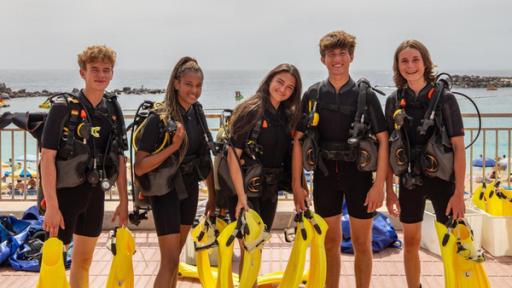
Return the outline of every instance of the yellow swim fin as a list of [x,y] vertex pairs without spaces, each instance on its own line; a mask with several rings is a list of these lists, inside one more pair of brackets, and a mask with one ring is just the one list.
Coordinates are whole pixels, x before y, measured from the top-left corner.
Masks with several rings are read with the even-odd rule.
[[262,287],[271,286],[271,285],[280,283],[283,277],[284,273],[283,271],[276,271],[274,272],[273,272],[258,276],[257,281],[257,285],[258,287]]
[[234,288],[232,266],[232,259],[235,241],[238,233],[243,228],[244,224],[241,218],[236,221],[231,223],[226,226],[217,239],[219,247],[219,270],[217,287],[222,288]]
[[[197,266],[192,265],[184,263],[185,262],[179,262],[178,276],[183,278],[198,279],[199,281],[199,275]],[[217,267],[212,267],[211,270],[212,270],[212,274],[215,279],[218,279],[218,271],[219,271]],[[233,274],[233,278],[235,282],[239,282],[238,275],[239,274],[234,273]]]
[[500,186],[500,182],[493,182],[492,188],[489,192],[488,197],[487,195],[486,207],[485,211],[490,214],[494,216],[503,216],[504,211],[504,201],[498,197],[499,192],[501,188]]
[[503,197],[502,201],[504,201],[503,212],[503,216],[512,216],[512,190],[507,190],[503,188],[500,189],[502,189]]
[[295,221],[297,224],[296,234],[289,260],[284,273],[283,278],[279,286],[280,287],[285,288],[298,287],[302,281],[306,257],[307,248],[311,243],[313,236],[313,226],[306,219],[302,213],[297,213],[295,217]]
[[240,275],[240,287],[253,287],[257,280],[260,269],[261,263],[262,249],[265,242],[270,238],[270,234],[266,232],[266,227],[263,221],[257,212],[251,209],[243,213],[246,220],[247,225],[243,235],[243,246],[244,251],[242,271]]
[[125,226],[120,228],[116,228],[111,234],[110,245],[110,249],[114,256],[112,262],[106,287],[108,288],[121,287],[130,288],[134,287],[134,275],[132,258],[135,251],[135,242],[132,234]]
[[200,281],[203,287],[208,288],[215,288],[217,285],[217,280],[212,271],[212,268],[210,264],[209,253],[209,249],[217,246],[216,233],[214,224],[207,217],[203,216],[200,219],[198,224],[192,229],[191,233],[194,243],[197,268],[198,273]]
[[45,241],[42,250],[42,256],[41,267],[38,281],[36,285],[37,288],[69,288],[70,286],[67,280],[65,271],[63,254],[64,248],[62,241],[57,238],[53,237]]
[[311,244],[310,259],[310,267],[309,267],[307,283],[306,287],[309,288],[324,287],[326,279],[326,263],[325,240],[326,234],[328,227],[327,223],[322,217],[308,209],[304,214],[306,220],[312,225],[313,229]]
[[486,199],[485,194],[487,186],[484,181],[481,185],[480,183],[473,192],[472,197],[472,201],[475,206],[476,207],[484,211],[486,210],[486,203],[485,205]]
[[199,279],[199,274],[197,270],[197,266],[192,265],[184,263],[185,262],[180,262],[179,265],[178,271],[178,275],[179,277],[195,279]]
[[448,226],[436,221],[435,226],[440,245],[445,274],[445,287],[450,288],[464,288],[468,287],[477,288],[484,288],[491,287],[482,262],[484,262],[483,255],[473,248],[472,232],[466,222],[462,220],[455,220],[448,224]]
[[[179,263],[178,276],[185,278],[200,279],[198,265],[201,266],[202,273],[209,274],[206,270],[205,272],[206,261],[204,255],[205,253],[201,253],[201,255],[195,255],[201,261],[197,261],[198,266],[197,266],[191,265],[181,262]],[[199,227],[195,226],[191,232],[194,242],[200,242],[194,246],[196,247],[202,245],[206,242],[208,242],[205,237],[202,241],[198,241],[197,237],[204,226],[205,217],[200,222]],[[215,233],[216,235],[224,230],[224,228],[228,225],[225,221],[218,217],[216,217],[215,222]],[[218,283],[218,267],[210,267],[213,278]],[[212,253],[211,249],[214,249],[217,254],[218,263],[220,263],[220,257],[218,251],[218,247],[214,247],[213,244],[208,254]],[[234,274],[234,278],[238,279],[238,275]],[[210,219],[210,225],[213,221]]]

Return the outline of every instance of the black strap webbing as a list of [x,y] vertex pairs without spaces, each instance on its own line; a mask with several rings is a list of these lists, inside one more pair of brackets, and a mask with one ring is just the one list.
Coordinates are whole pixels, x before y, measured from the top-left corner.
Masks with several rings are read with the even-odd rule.
[[[82,108],[88,117],[88,115],[87,110],[84,105],[80,100],[80,97],[69,94],[64,96],[68,107],[69,115],[67,123],[68,132],[64,146],[63,151],[66,158],[73,156],[74,153],[73,144],[75,137],[75,133],[76,129],[80,122],[80,116]],[[88,118],[86,119],[90,122]],[[74,101],[80,102],[78,103]]]
[[211,149],[213,147],[214,143],[212,135],[209,129],[208,128],[206,116],[202,107],[202,105],[196,102],[196,103],[192,104],[195,110],[196,117],[197,117],[203,131],[204,136],[209,148]]
[[122,151],[128,150],[128,145],[126,128],[123,115],[122,110],[116,96],[114,94],[104,98],[107,100],[107,108],[111,117],[113,121],[113,126],[117,140],[119,149],[120,149],[119,153],[122,153]]
[[367,106],[367,94],[369,89],[371,89],[371,85],[369,81],[365,78],[361,78],[358,82],[358,85],[359,91],[357,109],[354,122],[355,121],[357,123],[361,122],[361,118],[364,113],[365,113]]

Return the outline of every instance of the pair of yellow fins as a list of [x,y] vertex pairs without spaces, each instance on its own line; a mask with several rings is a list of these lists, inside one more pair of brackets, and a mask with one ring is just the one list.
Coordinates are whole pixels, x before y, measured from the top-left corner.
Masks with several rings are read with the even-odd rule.
[[483,265],[485,259],[483,254],[480,250],[476,250],[473,244],[473,233],[470,227],[465,220],[451,220],[446,225],[436,221],[435,226],[440,245],[445,275],[445,288],[486,288],[491,287]]
[[[258,285],[272,287],[278,284],[278,287],[285,288],[299,287],[299,285],[304,284],[306,288],[324,287],[326,279],[326,255],[324,242],[328,226],[324,219],[309,209],[305,211],[297,213],[294,219],[296,223],[294,242],[292,249],[286,268],[284,272],[276,272],[261,276],[258,280]],[[308,247],[310,247],[310,262],[309,269],[305,271],[306,256]]]
[[[294,244],[285,272],[275,272],[258,276],[260,270],[263,245],[270,237],[261,218],[254,210],[244,211],[238,220],[227,225],[217,220],[218,232],[214,233],[215,229],[212,221],[202,217],[199,223],[191,232],[196,248],[196,257],[197,267],[180,263],[179,272],[182,277],[198,278],[204,288],[216,288],[251,287],[256,283],[260,287],[273,287],[277,286],[286,288],[297,287],[302,283],[307,283],[306,287],[323,287],[325,283],[326,271],[326,259],[324,243],[327,226],[326,222],[319,216],[309,210],[303,213],[299,213],[294,217],[297,224]],[[232,272],[232,260],[234,245],[236,238],[240,236],[243,240],[244,251],[243,266],[241,275]],[[218,269],[210,267],[210,263],[208,255],[208,249],[216,247],[219,249],[220,264]],[[305,273],[304,268],[306,260],[306,250],[311,246],[311,255],[309,271]]]
[[[195,278],[199,279],[203,287],[209,288],[226,287],[235,287],[235,283],[240,287],[252,287],[257,278],[261,263],[261,250],[265,242],[269,239],[269,235],[265,230],[265,225],[259,215],[253,210],[244,211],[237,221],[227,224],[219,218],[214,219],[203,216],[197,225],[192,229],[191,234],[194,244],[196,252],[196,267],[191,265],[180,263],[179,270],[179,275],[182,277]],[[241,276],[232,272],[232,259],[235,241],[238,238],[243,239],[245,251]],[[209,249],[218,249],[219,264],[218,268],[211,267],[210,263],[209,254]]]
[[[126,227],[116,228],[111,236],[111,243],[110,247],[113,254],[114,254],[106,287],[111,288],[117,287],[128,288],[134,287],[134,277],[132,257],[135,252],[135,242],[132,234]],[[53,237],[45,241],[42,250],[42,258],[39,278],[36,288],[66,288],[70,287],[66,274],[63,257],[64,245],[59,239]]]
[[501,181],[495,180],[487,184],[483,183],[478,186],[473,193],[472,197],[472,201],[475,206],[491,215],[496,216],[512,216],[512,190],[508,190],[501,186]]

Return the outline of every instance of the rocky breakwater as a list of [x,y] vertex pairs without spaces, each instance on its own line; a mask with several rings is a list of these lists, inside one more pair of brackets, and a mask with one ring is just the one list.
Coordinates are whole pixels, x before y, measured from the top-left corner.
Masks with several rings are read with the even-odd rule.
[[[0,82],[0,99],[20,98],[29,97],[48,97],[56,94],[64,92],[62,91],[50,91],[46,90],[36,91],[27,91],[24,89],[15,90],[9,87],[4,83]],[[115,93],[116,95],[127,94],[141,95],[146,94],[161,94],[165,93],[165,89],[150,89],[142,87],[140,88],[123,87],[122,89],[115,89],[110,91],[111,93]],[[70,91],[65,91],[75,94],[79,93],[79,89],[75,88]]]
[[493,88],[497,88],[512,87],[512,77],[488,76],[463,75],[462,75],[452,75],[453,86],[464,88],[486,88],[490,89]]

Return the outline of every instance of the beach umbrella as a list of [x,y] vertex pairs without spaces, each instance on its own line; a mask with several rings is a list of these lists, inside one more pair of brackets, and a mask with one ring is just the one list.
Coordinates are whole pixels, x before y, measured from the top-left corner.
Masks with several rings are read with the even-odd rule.
[[25,169],[19,169],[14,172],[14,176],[17,177],[37,177],[37,172],[31,169],[27,168]]
[[484,163],[483,158],[477,158],[472,161],[472,166],[477,167],[493,167],[496,165],[496,161],[491,158],[486,158]]

